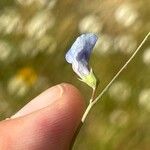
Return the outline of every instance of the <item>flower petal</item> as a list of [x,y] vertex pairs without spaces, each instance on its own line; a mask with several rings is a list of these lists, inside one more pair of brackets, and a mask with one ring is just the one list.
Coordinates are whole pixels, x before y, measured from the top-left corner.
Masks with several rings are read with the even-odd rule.
[[90,57],[91,52],[96,43],[97,39],[98,39],[96,35],[92,33],[85,33],[87,34],[82,34],[82,35],[78,37],[71,47],[68,52],[67,52],[65,57],[67,62],[72,64],[72,67],[74,71],[75,72],[82,78],[90,74],[88,62]]

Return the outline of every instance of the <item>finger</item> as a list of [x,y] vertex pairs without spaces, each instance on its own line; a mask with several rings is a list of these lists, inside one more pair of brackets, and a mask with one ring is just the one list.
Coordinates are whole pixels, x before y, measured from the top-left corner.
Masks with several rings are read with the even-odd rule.
[[83,113],[84,103],[80,94],[78,90],[72,86],[67,84],[65,84],[62,92],[62,96],[61,96],[50,105],[46,107],[31,113],[25,116],[10,120],[11,121],[4,121],[0,126],[0,130],[2,137],[2,139],[7,139],[11,146],[11,150],[17,150],[21,149],[24,150],[28,149],[33,150],[68,150],[69,146],[69,145],[77,127],[80,122],[81,117]]

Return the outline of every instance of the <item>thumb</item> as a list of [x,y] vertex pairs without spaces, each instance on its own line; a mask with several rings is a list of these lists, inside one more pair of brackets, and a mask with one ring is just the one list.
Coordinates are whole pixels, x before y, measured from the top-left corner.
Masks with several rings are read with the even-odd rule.
[[[47,90],[39,96],[28,103],[28,104],[9,120],[2,121],[0,124],[0,149],[7,150],[28,150],[26,149],[35,150],[68,150],[70,143],[75,132],[80,122],[81,117],[83,113],[84,104],[81,96],[79,92],[76,88],[71,85],[67,84],[61,84],[58,86],[56,86]],[[44,103],[43,105],[42,100]]]

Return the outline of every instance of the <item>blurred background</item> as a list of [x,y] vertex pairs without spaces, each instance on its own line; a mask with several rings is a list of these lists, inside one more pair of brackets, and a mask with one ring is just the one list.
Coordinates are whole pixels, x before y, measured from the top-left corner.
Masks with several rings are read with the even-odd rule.
[[[64,55],[78,35],[87,32],[92,32],[97,34],[99,38],[90,61],[92,67],[100,81],[98,92],[100,92],[129,58],[143,38],[150,30],[150,0],[0,0],[0,120],[12,115],[33,98],[49,87],[62,82],[68,82],[78,87],[85,97],[87,103],[92,91],[84,84],[77,80],[77,76],[73,72],[70,65],[65,62]],[[104,96],[102,101],[97,104],[90,114],[85,125],[80,133],[75,146],[75,150],[148,150],[150,147],[150,68],[150,38],[144,45],[142,49],[136,57],[122,73]]]

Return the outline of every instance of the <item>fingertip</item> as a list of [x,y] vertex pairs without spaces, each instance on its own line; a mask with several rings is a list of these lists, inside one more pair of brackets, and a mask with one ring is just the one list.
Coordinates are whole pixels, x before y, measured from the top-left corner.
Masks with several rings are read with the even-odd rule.
[[64,88],[64,98],[65,96],[67,101],[68,99],[69,103],[75,103],[74,106],[78,108],[77,109],[81,110],[81,114],[84,110],[85,108],[85,102],[83,97],[81,93],[74,85],[67,83],[63,83],[61,84]]

